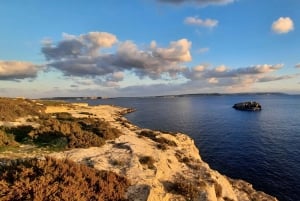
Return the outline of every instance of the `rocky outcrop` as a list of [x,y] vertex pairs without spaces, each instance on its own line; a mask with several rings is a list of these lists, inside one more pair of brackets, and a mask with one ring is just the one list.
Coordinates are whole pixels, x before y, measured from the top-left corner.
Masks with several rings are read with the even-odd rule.
[[92,114],[93,118],[100,118],[105,121],[112,127],[121,131],[123,134],[113,140],[109,140],[101,147],[93,147],[85,149],[72,149],[67,151],[49,154],[53,157],[63,159],[69,159],[89,166],[99,170],[109,170],[127,178],[131,183],[127,195],[129,200],[143,201],[172,200],[195,200],[222,201],[273,200],[277,199],[264,193],[254,190],[250,184],[244,181],[231,179],[210,168],[208,164],[203,161],[199,155],[199,151],[191,138],[184,134],[178,133],[167,133],[140,128],[132,124],[125,118],[121,115],[131,110],[113,106],[97,106],[93,107],[85,106],[74,106],[72,107],[48,107],[46,112],[50,113],[55,112],[68,112],[74,117],[81,117],[86,114]]

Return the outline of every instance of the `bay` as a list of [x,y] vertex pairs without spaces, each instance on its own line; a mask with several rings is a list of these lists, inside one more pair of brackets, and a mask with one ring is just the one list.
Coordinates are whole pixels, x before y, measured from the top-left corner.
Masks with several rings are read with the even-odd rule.
[[[280,200],[285,201],[295,201],[299,200],[300,192],[300,96],[294,95],[271,94],[257,95],[252,94],[248,95],[195,95],[139,98],[121,98],[94,100],[85,101],[91,105],[106,104],[111,104],[126,107],[135,108],[136,112],[130,113],[126,117],[135,124],[143,128],[186,133],[195,140],[195,144],[199,148],[202,159],[208,163],[211,167],[228,176],[233,178],[245,180],[253,184],[254,188],[275,196]],[[262,111],[258,112],[248,112],[235,110],[231,107],[235,103],[249,100],[258,101],[262,106]]]

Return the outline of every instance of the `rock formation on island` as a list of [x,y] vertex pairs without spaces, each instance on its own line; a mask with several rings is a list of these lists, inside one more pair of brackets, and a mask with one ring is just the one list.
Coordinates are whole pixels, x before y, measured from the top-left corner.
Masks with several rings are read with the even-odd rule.
[[[97,119],[102,122],[105,122],[106,127],[101,129],[105,133],[106,129],[112,129],[119,134],[111,138],[105,138],[105,142],[98,146],[92,146],[81,148],[66,147],[66,149],[55,151],[37,151],[34,153],[22,153],[2,152],[0,158],[36,158],[43,160],[48,157],[58,160],[66,160],[75,162],[79,164],[87,166],[98,171],[108,171],[128,180],[124,198],[118,200],[151,201],[183,200],[216,201],[250,201],[254,200],[261,201],[276,201],[276,198],[259,191],[253,189],[252,185],[242,180],[237,180],[229,178],[210,168],[208,164],[203,161],[200,156],[199,151],[191,138],[184,134],[178,133],[171,133],[140,128],[129,122],[123,115],[133,110],[130,109],[107,105],[93,106],[89,106],[86,104],[66,104],[45,107],[44,113],[52,115],[55,120],[59,117],[53,114],[66,114],[75,119]],[[99,131],[94,127],[90,126],[87,120],[80,124],[84,124],[86,128],[97,133]],[[64,124],[58,129],[68,131],[68,129],[75,129]],[[66,135],[61,139],[71,139],[72,135]],[[0,167],[4,167],[4,159],[1,160]],[[36,136],[37,131],[31,133],[32,136]],[[3,184],[0,177],[0,186]],[[0,197],[4,194],[0,191]],[[96,123],[91,120],[90,123]]]

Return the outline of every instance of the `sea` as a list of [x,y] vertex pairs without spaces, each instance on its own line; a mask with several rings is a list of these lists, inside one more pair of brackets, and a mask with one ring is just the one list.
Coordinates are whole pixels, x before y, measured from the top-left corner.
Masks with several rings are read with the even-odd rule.
[[[251,183],[256,190],[263,191],[278,198],[280,201],[300,201],[300,95],[272,94],[249,94],[227,95],[214,94],[216,95],[191,95],[135,98],[120,98],[93,100],[84,100],[91,105],[108,104],[132,108],[136,109],[136,111],[126,115],[129,120],[140,127],[150,129],[184,133],[193,138],[203,160],[208,163],[210,167],[232,178],[245,180]],[[233,104],[244,101],[258,101],[262,106],[262,110],[257,112],[239,111],[232,108]]]

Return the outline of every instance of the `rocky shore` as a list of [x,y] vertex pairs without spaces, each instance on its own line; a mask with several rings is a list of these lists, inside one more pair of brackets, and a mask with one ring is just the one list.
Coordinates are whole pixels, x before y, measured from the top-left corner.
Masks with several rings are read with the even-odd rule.
[[[66,113],[71,114],[75,118],[87,118],[100,119],[112,128],[121,132],[121,134],[115,138],[106,140],[104,144],[100,147],[74,148],[56,152],[42,153],[48,157],[65,160],[66,159],[85,165],[100,171],[104,170],[113,172],[129,180],[130,185],[126,193],[126,199],[130,200],[139,201],[195,200],[220,201],[250,201],[254,200],[261,201],[265,200],[276,201],[276,198],[259,191],[253,189],[251,184],[241,180],[237,180],[229,178],[210,168],[208,164],[202,161],[199,152],[192,139],[186,135],[181,133],[168,133],[140,128],[129,122],[123,115],[134,110],[130,109],[107,105],[93,106],[89,106],[86,104],[69,104],[71,105],[46,106],[45,113],[49,114]],[[6,154],[1,153],[1,157]]]
[[192,139],[185,134],[177,133],[166,133],[140,128],[130,123],[122,115],[132,110],[113,106],[77,106],[71,110],[67,108],[57,107],[48,107],[46,112],[69,112],[75,117],[81,117],[81,114],[86,112],[91,113],[97,118],[102,118],[112,126],[120,130],[125,134],[114,140],[107,142],[103,147],[93,147],[86,149],[74,149],[63,152],[50,154],[56,158],[67,158],[77,162],[86,164],[100,170],[109,170],[126,177],[131,181],[131,186],[128,191],[128,196],[129,200],[151,201],[162,200],[196,200],[223,201],[234,200],[238,201],[257,200],[278,200],[260,191],[255,191],[250,184],[244,181],[231,179],[210,168],[208,164],[201,160],[199,152]]

